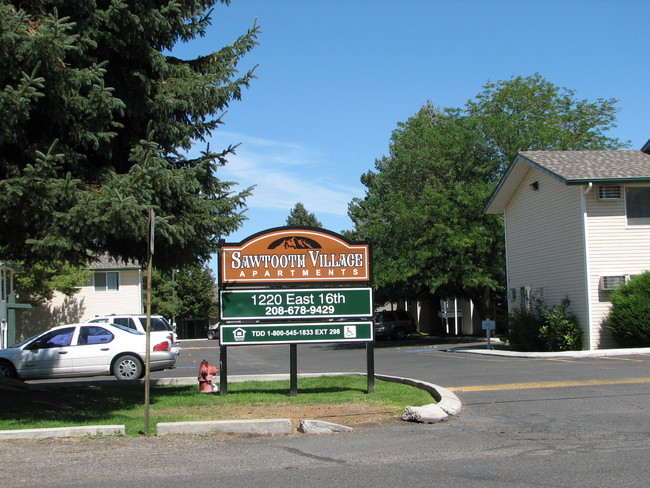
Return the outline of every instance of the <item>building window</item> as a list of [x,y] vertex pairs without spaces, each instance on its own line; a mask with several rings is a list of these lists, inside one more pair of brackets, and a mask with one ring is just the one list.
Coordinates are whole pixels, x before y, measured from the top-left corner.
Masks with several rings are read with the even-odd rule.
[[519,306],[523,309],[529,310],[531,305],[532,299],[532,286],[530,285],[520,287],[519,292]]
[[119,291],[119,272],[94,272],[94,287],[95,291]]
[[628,225],[650,225],[650,187],[627,187],[625,192],[626,198],[626,213]]

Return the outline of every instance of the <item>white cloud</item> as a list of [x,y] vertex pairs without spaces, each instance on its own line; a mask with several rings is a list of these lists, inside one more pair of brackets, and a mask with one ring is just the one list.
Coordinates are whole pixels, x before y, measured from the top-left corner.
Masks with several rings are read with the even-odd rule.
[[328,164],[323,162],[324,156],[316,151],[299,143],[268,140],[239,134],[223,132],[219,135],[230,140],[242,142],[235,154],[228,157],[228,163],[217,172],[221,179],[237,182],[242,189],[254,185],[253,196],[246,201],[250,208],[282,209],[288,215],[289,210],[298,202],[302,203],[322,221],[321,214],[347,215],[347,206],[351,199],[364,193],[362,188],[346,185],[327,175]]

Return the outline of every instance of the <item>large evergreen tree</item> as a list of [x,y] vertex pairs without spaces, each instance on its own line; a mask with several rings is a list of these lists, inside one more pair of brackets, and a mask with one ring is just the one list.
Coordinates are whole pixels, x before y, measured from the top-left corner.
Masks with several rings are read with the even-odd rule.
[[234,150],[232,146],[214,153],[207,148],[195,159],[180,155],[205,138],[221,123],[220,114],[253,79],[252,71],[239,75],[236,68],[241,57],[255,46],[258,30],[256,26],[226,47],[187,61],[164,54],[178,42],[186,42],[205,34],[214,0],[25,0],[0,3],[0,137],[0,258],[29,264],[55,260],[82,263],[103,252],[122,259],[146,257],[148,208],[156,210],[156,265],[169,268],[210,257],[220,237],[238,228],[243,219],[241,212],[248,190],[233,194],[232,184],[218,180],[216,172]]
[[373,237],[377,294],[380,299],[425,299],[432,296],[464,296],[472,298],[484,319],[489,313],[490,295],[504,287],[505,278],[502,223],[495,216],[483,215],[482,209],[505,169],[513,160],[518,150],[617,149],[625,144],[604,134],[615,122],[616,100],[581,101],[575,99],[574,92],[558,88],[538,75],[485,84],[484,91],[462,109],[439,110],[429,103],[404,123],[399,123],[391,138],[389,155],[376,161],[374,170],[362,175],[361,180],[366,187],[365,197],[350,202],[349,213],[355,225],[354,238]]
[[309,212],[306,208],[301,202],[297,202],[290,212],[286,220],[286,225],[304,226],[322,228],[322,224],[317,218],[314,213]]

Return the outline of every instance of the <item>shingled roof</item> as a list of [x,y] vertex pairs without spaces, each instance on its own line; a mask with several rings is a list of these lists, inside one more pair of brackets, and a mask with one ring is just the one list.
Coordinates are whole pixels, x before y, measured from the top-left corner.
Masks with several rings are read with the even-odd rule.
[[122,260],[117,260],[107,255],[102,255],[95,261],[89,265],[89,269],[94,270],[132,270],[141,269],[142,267],[138,262],[131,260],[125,262]]
[[519,153],[500,181],[484,208],[484,213],[495,214],[503,213],[508,200],[530,167],[534,168],[553,177],[565,185],[604,184],[638,183],[650,182],[650,154],[637,150],[604,150],[600,151],[523,151]]
[[558,178],[566,184],[583,184],[587,182],[601,182],[626,180],[643,181],[650,181],[650,155],[638,150],[630,150],[610,151],[605,150],[601,151],[523,151],[519,153],[519,157],[523,158],[527,163]]

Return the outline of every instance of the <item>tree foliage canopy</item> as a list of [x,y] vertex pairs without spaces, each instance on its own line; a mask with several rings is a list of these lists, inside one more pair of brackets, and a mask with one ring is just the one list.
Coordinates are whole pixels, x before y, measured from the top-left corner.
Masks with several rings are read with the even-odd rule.
[[390,156],[376,161],[376,172],[371,171],[363,175],[361,181],[367,188],[365,199],[354,200],[350,206],[350,216],[355,224],[357,237],[371,236],[374,242],[375,278],[379,298],[424,298],[436,292],[448,294],[477,294],[485,288],[496,289],[502,276],[499,260],[493,258],[502,251],[500,224],[494,217],[484,218],[480,209],[493,188],[492,160],[482,154],[473,121],[447,113],[427,104],[405,123],[400,123],[391,138]]
[[484,90],[466,104],[465,109],[458,112],[464,115],[476,118],[481,134],[482,143],[490,149],[500,161],[499,171],[495,175],[499,179],[503,171],[515,158],[519,151],[550,150],[610,150],[619,149],[628,145],[615,138],[608,137],[606,133],[616,126],[617,99],[598,99],[594,102],[577,99],[574,90],[558,87],[538,74],[526,77],[518,76],[509,80],[485,83]]
[[152,310],[157,314],[163,315],[168,318],[216,318],[218,314],[218,305],[215,295],[215,278],[207,264],[193,264],[174,270],[163,272],[154,268],[152,275]]
[[309,212],[301,202],[297,202],[290,212],[286,220],[286,225],[303,226],[322,228],[322,224],[317,218],[314,213]]
[[377,294],[380,299],[419,299],[436,294],[443,296],[465,296],[473,299],[480,311],[490,294],[501,289],[505,283],[504,246],[502,223],[498,216],[482,214],[483,207],[506,168],[519,150],[586,149],[614,149],[624,146],[621,142],[603,135],[615,122],[615,100],[600,100],[594,103],[576,100],[572,91],[558,88],[538,75],[485,84],[484,91],[462,109],[439,109],[429,102],[405,122],[400,122],[390,138],[389,155],[375,161],[375,170],[362,174],[361,181],[367,187],[364,198],[354,199],[349,206],[349,214],[356,228],[348,237],[361,238],[367,236],[373,237]]
[[170,267],[210,257],[220,237],[238,228],[244,218],[241,211],[249,190],[232,193],[232,183],[220,181],[215,173],[235,148],[204,152],[192,159],[181,155],[219,126],[221,112],[248,87],[254,73],[237,74],[239,59],[254,47],[259,30],[254,26],[228,46],[188,61],[164,54],[180,41],[185,43],[205,34],[214,0],[26,0],[0,3],[0,113],[4,119],[0,131],[0,225],[8,231],[0,233],[0,255],[6,260],[29,263],[57,260],[83,264],[101,253],[144,261],[147,247],[147,209],[156,210],[156,255],[161,266]]

